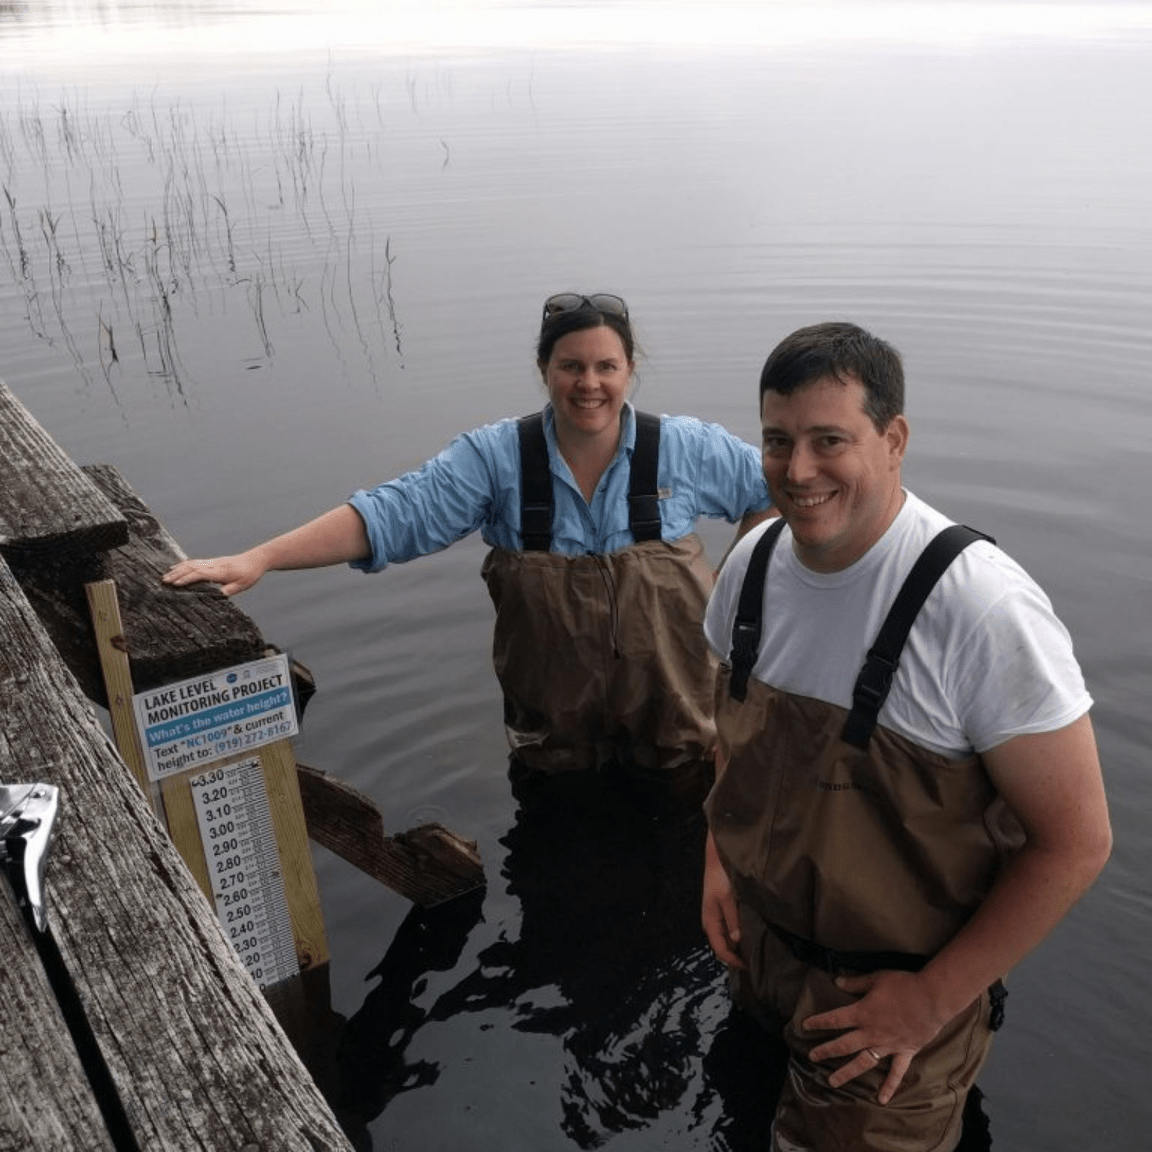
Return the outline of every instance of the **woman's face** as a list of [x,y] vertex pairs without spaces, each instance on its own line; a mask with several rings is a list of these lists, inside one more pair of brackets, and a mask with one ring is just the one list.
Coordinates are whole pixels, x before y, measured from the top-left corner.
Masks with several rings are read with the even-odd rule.
[[558,436],[564,442],[576,437],[594,439],[602,436],[617,437],[621,412],[632,376],[633,364],[628,360],[621,337],[610,327],[606,325],[570,333],[557,340],[549,359],[542,369],[545,385],[555,412]]

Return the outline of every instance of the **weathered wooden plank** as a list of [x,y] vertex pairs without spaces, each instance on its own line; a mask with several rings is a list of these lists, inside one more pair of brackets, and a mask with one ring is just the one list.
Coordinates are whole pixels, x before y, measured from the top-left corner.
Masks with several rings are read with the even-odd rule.
[[382,815],[371,799],[348,785],[304,764],[296,765],[307,820],[308,834],[312,839],[420,906],[431,906],[479,888],[485,883],[483,867],[475,841],[464,838],[435,822],[390,836],[385,834]]
[[124,517],[65,454],[4,382],[0,379],[0,553],[8,557],[31,554],[43,557],[75,555],[124,545],[128,539],[128,527]]
[[0,1039],[0,1152],[60,1152],[65,1149],[112,1150],[112,1145],[99,1108],[27,928],[6,880],[0,875],[0,936],[3,940],[3,960],[0,964],[0,1002],[5,1016]]
[[63,815],[47,873],[52,931],[141,1148],[241,1148],[246,1145],[308,1152],[351,1148],[264,999],[241,966],[209,906],[62,662],[5,565],[0,566],[0,773],[7,777],[38,778],[61,788]]
[[253,621],[212,584],[177,590],[161,584],[160,575],[185,554],[114,467],[92,464],[81,471],[122,515],[129,531],[126,545],[106,552],[63,560],[24,556],[10,558],[11,567],[57,648],[89,699],[107,707],[107,699],[84,589],[85,584],[110,579],[116,582],[130,662],[131,680],[138,692],[260,658],[267,645]]

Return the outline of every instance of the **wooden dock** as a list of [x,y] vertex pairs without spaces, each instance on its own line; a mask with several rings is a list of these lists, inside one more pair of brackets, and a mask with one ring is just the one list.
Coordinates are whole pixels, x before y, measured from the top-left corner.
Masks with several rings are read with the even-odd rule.
[[[0,381],[0,696],[0,784],[47,783],[60,789],[60,813],[46,871],[48,933],[37,933],[8,880],[0,876],[0,929],[6,941],[0,979],[6,1026],[0,1031],[0,1150],[182,1149],[295,1150],[352,1148],[276,1016],[232,950],[214,911],[98,719],[92,703],[108,704],[83,587],[95,580],[116,580],[133,683],[139,691],[264,655],[269,647],[251,621],[213,588],[184,593],[161,587],[158,577],[182,552],[113,469],[73,465]],[[436,902],[484,881],[474,844],[437,827],[391,838],[354,814],[372,803],[321,773],[300,769],[307,778],[308,835],[337,849],[412,899]],[[301,668],[296,696],[306,698],[310,687]]]

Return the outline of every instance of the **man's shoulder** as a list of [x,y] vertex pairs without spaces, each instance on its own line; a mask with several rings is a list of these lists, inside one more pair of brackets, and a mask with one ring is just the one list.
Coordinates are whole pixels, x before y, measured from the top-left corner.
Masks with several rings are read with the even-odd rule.
[[941,531],[958,522],[920,498],[912,492],[905,489],[905,502],[893,526],[908,545],[925,545]]
[[[940,533],[961,523],[907,491],[904,511],[893,526],[897,531],[894,547],[901,555],[903,569],[908,569]],[[966,525],[985,537],[966,545],[949,567],[950,572],[962,559],[969,576],[977,576],[993,583],[1012,577],[1013,581],[1023,574],[1019,567],[979,525]]]
[[[724,565],[726,570],[730,565],[741,574],[747,569],[751,556],[757,545],[767,532],[774,529],[782,535],[790,537],[790,530],[780,516],[772,516],[749,529],[741,538],[734,543]],[[782,545],[779,537],[774,548]]]
[[[1050,610],[1047,596],[1028,572],[992,538],[973,540],[954,558],[938,581],[944,595],[930,598],[926,606],[929,612],[942,612],[947,618],[967,617],[971,620],[985,615],[998,603],[1013,603],[1021,598],[1041,604]],[[915,501],[911,508],[909,531],[903,543],[905,553],[903,567],[907,570],[939,532],[958,522],[909,494],[909,502]]]
[[[733,544],[718,573],[714,598],[718,602],[723,602],[738,595],[744,580],[752,554],[757,544],[771,527],[781,523],[780,518],[773,517],[754,526]],[[789,532],[785,524],[782,531]],[[776,547],[781,546],[778,539]]]

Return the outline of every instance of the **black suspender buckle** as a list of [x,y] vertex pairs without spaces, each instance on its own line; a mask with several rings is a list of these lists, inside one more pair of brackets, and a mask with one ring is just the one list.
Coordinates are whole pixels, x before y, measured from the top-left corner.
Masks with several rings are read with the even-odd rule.
[[866,747],[875,721],[890,691],[897,667],[897,662],[872,648],[869,652],[855,682],[852,693],[853,707],[846,721],[841,738],[847,743],[860,748]]
[[534,550],[547,551],[550,547],[553,516],[553,509],[551,505],[525,502],[521,510],[521,534],[525,550]]
[[734,622],[732,633],[731,661],[731,671],[729,687],[730,696],[741,702],[746,698],[748,680],[756,660],[761,628],[760,621],[755,619],[743,619],[738,616]]
[[628,497],[630,509],[630,527],[635,541],[657,540],[661,538],[662,523],[659,506],[659,497],[655,494],[633,494]]
[[898,663],[872,648],[869,652],[855,683],[852,694],[854,703],[877,710],[882,707],[891,688]]

